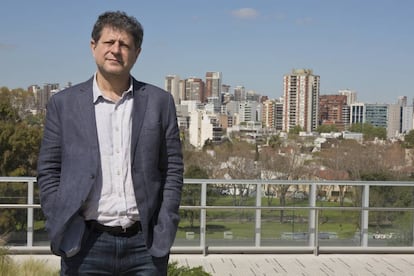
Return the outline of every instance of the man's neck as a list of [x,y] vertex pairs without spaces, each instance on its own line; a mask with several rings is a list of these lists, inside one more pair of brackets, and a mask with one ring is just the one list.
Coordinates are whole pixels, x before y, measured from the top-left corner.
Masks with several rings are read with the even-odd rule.
[[112,99],[118,99],[122,96],[123,92],[127,90],[129,88],[130,84],[130,76],[105,76],[101,74],[99,72],[96,74],[96,78],[97,84],[99,88],[104,94],[106,96]]

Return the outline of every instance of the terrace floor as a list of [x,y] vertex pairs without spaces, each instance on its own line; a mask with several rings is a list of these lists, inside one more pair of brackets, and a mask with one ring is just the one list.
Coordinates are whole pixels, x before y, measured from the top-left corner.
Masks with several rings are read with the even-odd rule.
[[[316,256],[312,254],[213,254],[205,256],[197,254],[173,254],[170,258],[171,262],[177,261],[180,266],[186,266],[193,267],[202,266],[204,270],[215,276],[262,276],[285,275],[318,276],[322,275],[327,276],[370,276],[375,275],[379,276],[404,275],[410,276],[414,275],[414,254],[323,254]],[[52,266],[59,268],[59,258],[51,255],[14,255],[13,258],[17,261],[21,261],[28,258],[41,259]]]

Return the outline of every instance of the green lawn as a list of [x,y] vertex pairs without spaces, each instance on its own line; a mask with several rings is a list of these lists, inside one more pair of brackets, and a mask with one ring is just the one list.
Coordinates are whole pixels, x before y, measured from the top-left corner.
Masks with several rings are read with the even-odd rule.
[[[255,227],[255,209],[243,210],[217,209],[206,210],[207,222],[206,237],[213,239],[223,239],[223,235],[225,231],[231,231],[234,239],[254,239]],[[261,215],[261,234],[262,238],[271,239],[279,239],[284,232],[309,232],[308,226],[309,210],[287,210],[283,211],[284,220],[281,222],[281,210],[262,210]],[[319,212],[318,232],[335,232],[338,238],[352,238],[359,229],[360,219],[360,211],[349,211],[345,210],[323,210]],[[199,210],[194,210],[195,215],[192,228],[187,216],[183,215],[177,237],[185,240],[186,232],[195,232],[195,238],[199,238]],[[211,206],[234,206],[235,198],[232,196],[218,196],[207,205]],[[296,200],[288,199],[285,207],[308,207],[308,200]],[[273,206],[279,206],[279,198],[272,198],[271,205],[265,196],[262,200],[262,207]],[[340,207],[339,202],[317,202],[318,206],[329,207]],[[255,206],[255,197],[249,197],[244,201],[243,206]],[[386,231],[397,231],[397,228],[391,227]],[[353,206],[349,203],[344,203],[344,207],[348,207]],[[376,231],[371,226],[372,232]]]

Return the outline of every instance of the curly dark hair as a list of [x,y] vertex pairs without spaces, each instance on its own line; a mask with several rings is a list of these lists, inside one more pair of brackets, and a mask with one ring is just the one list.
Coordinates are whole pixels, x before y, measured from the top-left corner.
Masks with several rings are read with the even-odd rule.
[[105,27],[110,27],[114,28],[118,30],[126,31],[127,33],[131,34],[134,39],[135,45],[137,48],[141,48],[142,43],[143,39],[143,28],[139,21],[133,16],[128,16],[125,12],[119,11],[107,11],[99,16],[93,28],[91,36],[94,41],[96,42],[100,39],[102,30]]

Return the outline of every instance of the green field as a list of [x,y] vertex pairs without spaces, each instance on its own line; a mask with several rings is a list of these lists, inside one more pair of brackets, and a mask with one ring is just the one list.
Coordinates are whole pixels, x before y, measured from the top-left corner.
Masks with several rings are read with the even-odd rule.
[[[256,213],[255,209],[234,210],[226,209],[207,209],[206,214],[206,238],[211,239],[223,239],[224,233],[230,231],[233,239],[254,239],[255,235],[255,217]],[[281,210],[273,210],[265,209],[261,211],[261,226],[260,233],[262,239],[280,239],[283,233],[288,233],[309,232],[309,210],[287,210],[283,211],[283,223],[281,220]],[[340,239],[348,239],[354,237],[355,233],[359,231],[361,212],[353,210],[347,211],[346,206],[351,207],[351,203],[344,203],[344,210],[325,210],[319,211],[318,230],[320,232],[334,233]],[[200,210],[193,210],[193,219],[191,227],[190,211],[181,211],[181,220],[177,237],[179,239],[186,239],[186,232],[194,232],[194,238],[198,240],[200,229]],[[235,198],[231,196],[219,196],[208,206],[234,206]],[[390,225],[369,226],[371,232],[396,232],[400,231],[400,224]],[[286,207],[305,207],[309,206],[307,200],[296,200],[288,199]],[[279,199],[274,198],[270,205],[267,198],[263,198],[262,205],[264,207],[272,206],[279,207]],[[318,207],[340,207],[339,202],[318,202]],[[255,206],[255,197],[250,197],[244,202],[243,206]],[[400,223],[405,219],[399,218]],[[403,215],[397,214],[398,217]]]

